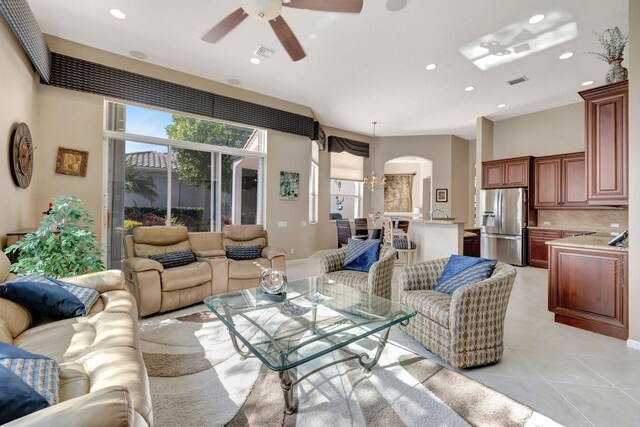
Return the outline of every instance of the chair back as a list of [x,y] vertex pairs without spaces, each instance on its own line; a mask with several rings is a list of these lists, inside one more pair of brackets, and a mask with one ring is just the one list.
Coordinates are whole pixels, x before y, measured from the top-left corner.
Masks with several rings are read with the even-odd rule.
[[383,245],[393,247],[393,223],[391,218],[387,217],[383,217],[382,224],[382,233]]
[[368,223],[366,218],[356,218],[354,219],[355,227],[355,235],[358,236],[368,236]]
[[344,244],[348,244],[348,241],[351,236],[351,230],[349,220],[343,219],[337,219],[336,222],[338,237],[338,249]]
[[337,220],[342,219],[342,215],[339,213],[330,213],[330,220]]
[[397,228],[403,231],[404,233],[408,233],[409,221],[407,220],[401,220],[397,221]]

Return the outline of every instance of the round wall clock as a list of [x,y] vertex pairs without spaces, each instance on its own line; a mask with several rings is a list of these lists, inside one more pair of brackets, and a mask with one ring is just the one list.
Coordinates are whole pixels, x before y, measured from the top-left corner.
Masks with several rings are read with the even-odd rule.
[[12,174],[16,185],[26,189],[29,185],[32,177],[33,169],[33,143],[31,137],[30,131],[26,123],[20,123],[14,132],[12,141],[11,154],[11,164]]

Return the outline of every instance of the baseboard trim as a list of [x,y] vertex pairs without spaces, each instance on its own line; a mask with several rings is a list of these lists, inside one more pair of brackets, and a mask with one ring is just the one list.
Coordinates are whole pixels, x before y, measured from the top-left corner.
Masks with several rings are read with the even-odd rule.
[[627,347],[638,350],[640,350],[640,341],[629,339],[627,339]]
[[309,258],[302,258],[304,259],[287,260],[286,262],[287,266],[289,264],[295,264],[304,263],[309,261]]

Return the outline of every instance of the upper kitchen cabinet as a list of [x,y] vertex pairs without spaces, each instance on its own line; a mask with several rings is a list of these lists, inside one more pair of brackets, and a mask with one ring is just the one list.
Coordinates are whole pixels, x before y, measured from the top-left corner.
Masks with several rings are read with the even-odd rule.
[[534,208],[538,209],[551,208],[584,208],[588,207],[586,195],[585,164],[585,152],[539,157],[534,160]]
[[621,82],[583,91],[579,93],[585,101],[586,125],[586,159],[587,197],[590,205],[611,206],[628,206],[628,81]]
[[532,156],[488,161],[483,162],[483,175],[482,188],[486,189],[497,188],[516,188],[529,186],[530,173]]

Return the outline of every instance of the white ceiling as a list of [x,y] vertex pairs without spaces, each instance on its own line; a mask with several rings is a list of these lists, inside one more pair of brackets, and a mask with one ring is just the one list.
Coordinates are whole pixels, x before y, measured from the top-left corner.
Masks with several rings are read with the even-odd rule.
[[[28,0],[43,32],[122,55],[139,50],[148,56],[148,62],[222,82],[237,78],[243,88],[309,106],[322,124],[370,135],[372,121],[377,120],[377,135],[453,134],[466,138],[475,138],[475,120],[482,115],[497,120],[580,101],[581,82],[591,80],[602,85],[609,65],[583,53],[600,49],[593,32],[616,26],[628,32],[628,0],[408,0],[407,6],[399,12],[387,11],[384,0],[365,0],[361,15],[319,12],[284,8],[282,15],[296,34],[307,54],[302,61],[292,62],[267,23],[248,19],[215,46],[204,42],[199,38],[220,20],[239,7],[240,0],[56,0]],[[248,63],[253,53],[260,44],[275,49],[275,55],[258,65]],[[490,55],[479,44],[496,41],[509,48],[511,53],[502,56]],[[114,19],[108,12],[111,7],[120,9],[128,15],[125,20]],[[536,25],[527,24],[528,18],[539,13],[547,14],[547,19]],[[504,82],[526,74],[530,81],[511,87]],[[483,71],[464,55],[480,55],[479,65],[494,66]],[[572,58],[561,61],[557,56],[566,51],[576,52]],[[424,67],[430,63],[438,63],[436,71],[426,71]],[[512,54],[514,45],[524,49],[522,53]],[[470,84],[477,88],[471,92],[463,91]],[[508,104],[505,109],[496,108],[501,103]]]

